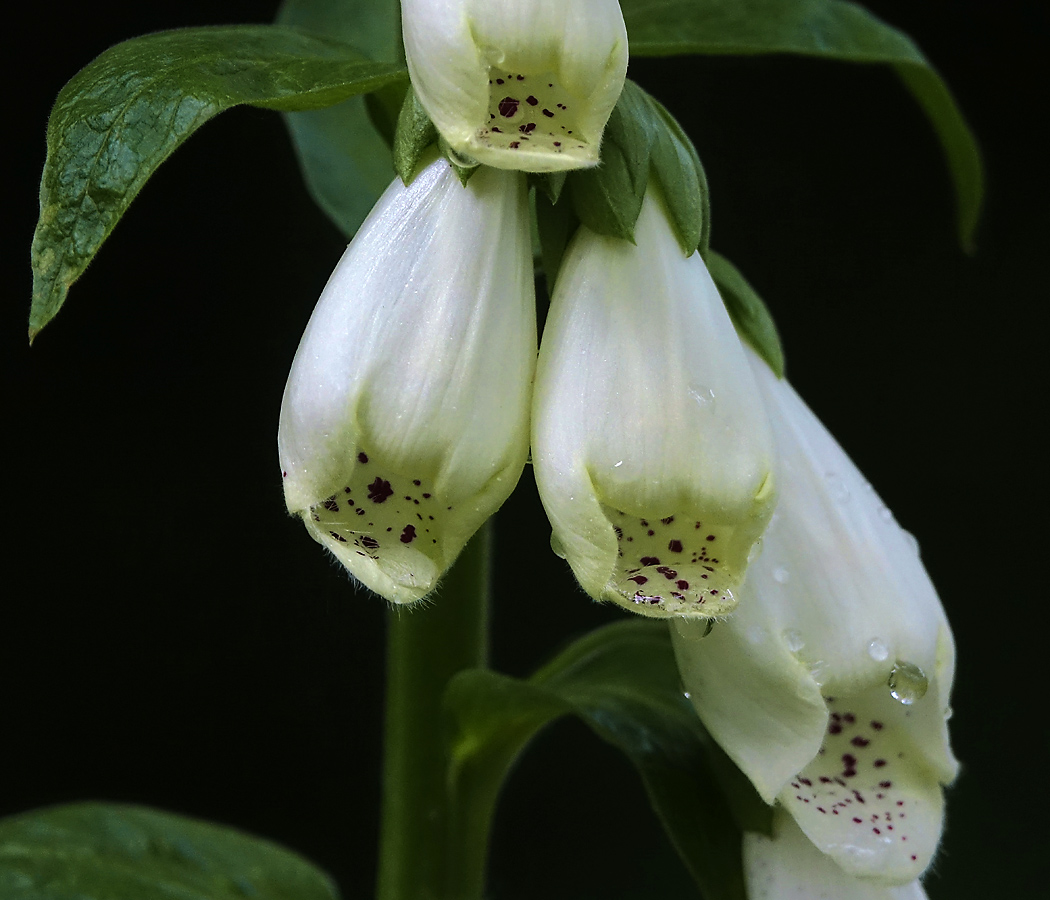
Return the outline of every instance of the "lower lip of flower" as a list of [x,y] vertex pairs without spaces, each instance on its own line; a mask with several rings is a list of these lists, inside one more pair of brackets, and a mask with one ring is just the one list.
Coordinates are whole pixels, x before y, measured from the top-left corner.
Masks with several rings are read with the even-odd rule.
[[575,100],[561,87],[555,75],[549,72],[528,75],[491,68],[489,76],[489,97],[488,120],[475,134],[476,143],[493,149],[537,153],[577,155],[590,153],[590,148],[578,125],[575,108],[580,101]]
[[357,456],[357,464],[341,490],[310,507],[305,516],[307,525],[319,540],[334,551],[339,558],[355,556],[372,560],[381,571],[397,584],[407,588],[419,588],[424,592],[433,586],[443,567],[441,559],[442,519],[451,509],[421,477],[403,476],[385,469],[362,450]]
[[658,519],[639,518],[604,505],[603,511],[613,526],[618,542],[618,557],[616,569],[607,588],[609,598],[649,614],[715,617],[728,614],[736,605],[733,589],[738,581],[725,561],[723,548],[727,549],[727,529],[678,514]]

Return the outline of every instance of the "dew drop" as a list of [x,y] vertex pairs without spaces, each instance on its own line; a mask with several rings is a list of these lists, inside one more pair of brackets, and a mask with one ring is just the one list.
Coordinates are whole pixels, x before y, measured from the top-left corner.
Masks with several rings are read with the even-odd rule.
[[779,566],[774,569],[772,574],[775,581],[780,584],[786,584],[790,579],[790,574],[787,568],[783,566]]
[[893,515],[891,511],[888,507],[883,506],[879,512],[880,517],[885,521],[890,521],[893,519]]
[[868,647],[868,653],[872,660],[881,662],[887,659],[889,654],[888,648],[885,642],[879,638],[874,638],[870,643]]
[[803,635],[797,629],[787,629],[782,632],[782,637],[786,646],[790,652],[795,653],[799,652],[805,645],[805,641]]
[[763,545],[761,538],[755,542],[750,549],[748,554],[747,561],[748,565],[754,562],[761,554]]
[[944,718],[946,722],[950,720],[953,716],[954,712],[951,706],[947,706],[944,712]]
[[552,530],[550,538],[550,544],[552,552],[561,559],[566,559],[566,552],[560,538]]
[[924,696],[928,688],[928,680],[923,670],[914,664],[898,660],[891,672],[887,681],[892,698],[905,705],[910,705]]
[[810,666],[809,673],[818,686],[823,686],[825,679],[828,667],[826,662],[822,660],[818,660]]
[[687,699],[691,699],[691,693],[688,691],[683,691],[683,696]]
[[902,530],[902,534],[907,542],[908,544],[917,555],[920,553],[920,549],[918,539],[910,532],[906,530]]
[[623,460],[618,460],[613,466],[613,468],[618,468],[622,466],[623,464]]

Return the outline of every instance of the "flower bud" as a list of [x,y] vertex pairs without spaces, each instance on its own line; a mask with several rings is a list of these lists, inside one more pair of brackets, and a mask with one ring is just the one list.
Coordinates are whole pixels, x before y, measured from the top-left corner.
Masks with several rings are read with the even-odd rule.
[[672,632],[682,680],[705,726],[768,802],[779,801],[813,843],[851,875],[898,886],[913,881],[929,864],[941,834],[943,811],[942,784],[952,781],[958,766],[949,746],[946,719],[954,666],[954,645],[945,615],[911,537],[900,528],[852,462],[790,386],[748,350],[772,422],[777,446],[780,502],[762,541],[761,554],[752,562],[737,612],[705,637],[693,627],[678,627]]
[[699,254],[683,256],[656,187],[649,188],[635,228],[635,245],[579,227],[559,271],[538,359],[533,418],[533,459],[538,488],[553,528],[552,544],[565,556],[582,587],[595,599],[611,600],[643,615],[716,617],[730,611],[752,547],[763,530],[774,505],[771,434],[753,376],[725,308]]
[[592,166],[598,162],[602,132],[624,84],[628,57],[627,35],[618,0],[402,0],[402,22],[407,62],[416,96],[451,149],[490,166],[531,171],[552,171]]
[[527,458],[529,399],[536,349],[536,328],[526,188],[522,175],[483,168],[463,187],[445,159],[437,159],[424,168],[407,188],[396,180],[384,194],[344,254],[320,298],[296,353],[282,403],[279,444],[287,508],[365,585],[395,603],[411,602],[428,594],[474,532],[501,505],[516,484]]

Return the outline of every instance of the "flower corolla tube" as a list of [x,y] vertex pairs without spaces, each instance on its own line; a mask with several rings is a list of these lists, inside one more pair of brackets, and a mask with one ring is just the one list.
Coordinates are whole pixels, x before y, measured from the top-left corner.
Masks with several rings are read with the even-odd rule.
[[833,898],[837,900],[928,900],[920,881],[914,880],[899,886],[883,885],[851,876],[810,842],[787,813],[779,809],[774,812],[772,837],[756,833],[745,833],[742,853],[747,900],[815,900],[819,898]]
[[915,541],[899,525],[837,443],[789,385],[749,350],[749,356],[768,408],[777,444],[779,503],[753,563],[736,613],[706,635],[683,622],[671,631],[682,680],[704,725],[769,803],[777,802],[795,821],[810,841],[848,874],[883,884],[905,885],[915,880],[931,861],[943,828],[943,786],[954,778],[958,765],[949,746],[947,726],[955,647],[941,603],[919,557]]
[[751,549],[763,531],[774,505],[771,431],[750,367],[716,288],[699,254],[683,255],[655,186],[647,192],[635,230],[635,244],[579,227],[557,275],[540,349],[533,403],[533,463],[539,491],[552,526],[552,547],[567,560],[581,586],[596,600],[610,600],[643,615],[717,617],[730,611]]
[[526,187],[523,174],[482,168],[463,186],[444,158],[426,164],[408,188],[396,180],[381,198],[343,256],[318,301],[295,356],[283,398],[279,432],[279,449],[287,508],[302,517],[312,536],[326,547],[366,586],[395,603],[412,602],[428,594],[477,528],[501,505],[517,483],[527,458],[529,401],[537,341]]
[[618,0],[402,0],[402,22],[407,64],[416,96],[451,149],[486,165],[530,171],[553,171],[597,165],[602,132],[623,87],[628,61],[627,35]]

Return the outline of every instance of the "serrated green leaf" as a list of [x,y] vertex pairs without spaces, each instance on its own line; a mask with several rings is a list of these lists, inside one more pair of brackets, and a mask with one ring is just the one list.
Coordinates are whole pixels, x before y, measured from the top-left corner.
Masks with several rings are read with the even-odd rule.
[[[291,134],[306,185],[313,199],[347,238],[352,236],[392,178],[394,172],[389,141],[377,127],[375,109],[367,110],[367,99],[355,98],[321,111],[286,114],[285,120]],[[276,23],[307,33],[343,41],[370,58],[387,62],[403,62],[399,0],[285,0],[278,13]]]
[[68,292],[151,174],[184,140],[215,115],[240,103],[282,110],[320,108],[407,78],[400,65],[367,61],[345,44],[309,37],[281,27],[264,25],[193,29],[159,33],[127,41],[108,50],[77,74],[60,92],[48,125],[48,149],[40,190],[40,216],[32,247],[34,282],[30,327],[31,338],[55,316]]
[[948,88],[910,37],[881,21],[858,5],[840,0],[620,0],[633,56],[659,56],[697,54],[755,54],[788,53],[850,62],[887,64],[893,68],[930,118],[945,155],[956,191],[958,235],[965,249],[971,250],[983,200],[983,169],[977,142]]
[[142,900],[149,897],[176,897],[221,900],[335,900],[339,894],[327,875],[297,854],[275,844],[226,827],[142,807],[97,803],[85,803],[42,809],[0,820],[0,900]]
[[784,355],[774,321],[767,307],[754,289],[735,266],[727,258],[711,249],[706,260],[709,271],[719,290],[728,312],[738,333],[757,351],[778,377],[784,377]]
[[413,89],[408,87],[398,118],[393,147],[393,159],[396,172],[406,186],[410,183],[416,170],[420,159],[427,148],[438,140],[438,133],[436,128],[419,101]]
[[[449,786],[461,822],[468,822],[470,833],[485,834],[501,783],[524,746],[547,723],[568,712],[579,716],[597,735],[623,751],[639,771],[658,817],[708,900],[743,900],[741,833],[712,764],[714,749],[682,691],[666,624],[634,621],[601,628],[576,642],[526,682],[485,670],[464,671],[451,680],[445,702],[454,722]],[[768,810],[752,791],[753,821],[768,817]]]

